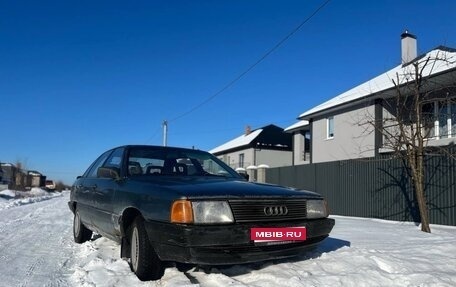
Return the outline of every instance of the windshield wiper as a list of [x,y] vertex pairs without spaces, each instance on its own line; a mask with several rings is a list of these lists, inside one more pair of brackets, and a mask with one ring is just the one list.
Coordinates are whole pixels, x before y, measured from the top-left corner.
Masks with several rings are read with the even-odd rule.
[[219,177],[226,178],[230,177],[227,175],[219,174],[215,174],[207,172],[206,172],[202,175],[204,176]]

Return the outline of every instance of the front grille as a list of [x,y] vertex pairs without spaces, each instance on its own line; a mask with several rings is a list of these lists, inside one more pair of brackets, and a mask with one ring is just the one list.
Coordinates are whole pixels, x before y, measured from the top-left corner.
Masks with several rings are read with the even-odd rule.
[[[261,222],[284,221],[297,220],[306,218],[306,200],[302,199],[284,200],[257,200],[259,199],[252,200],[249,199],[245,200],[229,200],[230,205],[236,222]],[[285,212],[279,212],[279,214],[267,215],[265,213],[265,209],[270,207],[286,207],[287,213],[283,214]]]

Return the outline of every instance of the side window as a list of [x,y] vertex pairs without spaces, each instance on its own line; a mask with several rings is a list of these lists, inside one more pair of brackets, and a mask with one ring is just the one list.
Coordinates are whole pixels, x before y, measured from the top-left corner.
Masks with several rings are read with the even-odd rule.
[[119,149],[115,149],[113,153],[108,158],[103,166],[106,167],[112,167],[119,168],[119,172],[120,171],[122,159],[124,151],[124,148],[117,148]]
[[108,157],[112,152],[112,150],[109,151],[103,154],[92,164],[90,168],[84,175],[84,177],[96,177],[98,168],[101,167]]

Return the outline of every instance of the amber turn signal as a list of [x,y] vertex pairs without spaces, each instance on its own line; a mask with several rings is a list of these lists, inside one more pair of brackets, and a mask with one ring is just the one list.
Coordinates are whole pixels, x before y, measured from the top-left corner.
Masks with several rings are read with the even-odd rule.
[[190,201],[186,200],[178,200],[174,202],[173,203],[171,209],[171,222],[174,223],[193,223],[193,216],[192,205]]

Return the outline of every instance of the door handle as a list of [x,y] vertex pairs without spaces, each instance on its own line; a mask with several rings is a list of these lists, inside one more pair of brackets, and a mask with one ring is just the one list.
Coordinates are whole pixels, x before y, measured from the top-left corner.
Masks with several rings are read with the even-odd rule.
[[91,189],[96,189],[97,187],[97,185],[95,184],[89,187]]

